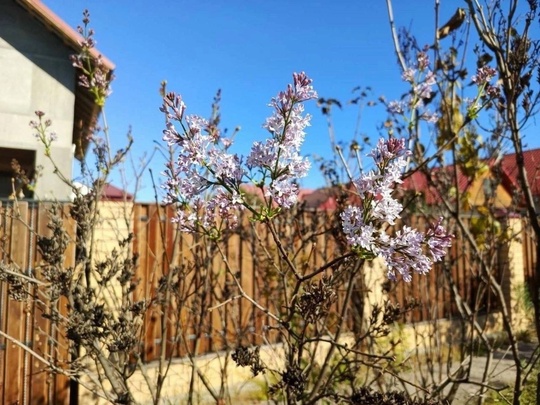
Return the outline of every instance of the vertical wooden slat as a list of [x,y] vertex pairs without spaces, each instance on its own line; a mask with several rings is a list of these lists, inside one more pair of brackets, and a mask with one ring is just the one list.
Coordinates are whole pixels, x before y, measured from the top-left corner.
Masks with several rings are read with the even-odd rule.
[[[6,394],[4,399],[6,404],[21,403],[23,399],[24,383],[23,369],[24,365],[23,349],[11,342],[8,342],[6,352],[6,369],[5,374],[10,383],[5,385],[6,389]],[[20,202],[17,208],[20,219],[12,221],[10,232],[11,245],[10,254],[10,261],[20,266],[24,269],[25,261],[25,254],[27,242],[27,234],[23,224],[28,219],[28,204],[24,202]],[[24,330],[24,321],[26,318],[24,312],[24,303],[11,300],[8,303],[6,333],[18,341],[26,345]]]
[[[31,397],[37,399],[41,403],[47,403],[49,396],[50,380],[48,377],[46,364],[32,358],[31,374],[32,372]],[[50,322],[43,316],[43,307],[38,307],[34,301],[33,309],[34,331],[34,350],[41,355],[46,356],[49,351],[48,335]],[[48,219],[46,214],[38,204],[34,208],[36,215],[36,223],[35,227],[37,235],[45,235],[47,231],[47,227]],[[36,235],[32,236],[34,249],[33,268],[42,259],[38,254]],[[43,296],[44,306],[49,303]]]
[[[246,293],[253,297],[255,290],[255,281],[253,275],[253,270],[251,266],[252,262],[250,260],[250,249],[251,237],[246,240],[247,232],[242,231],[235,240],[238,245],[239,254],[238,261],[242,287]],[[239,304],[241,317],[241,325],[246,334],[245,339],[245,344],[255,344],[255,335],[257,332],[255,329],[254,308],[252,304],[248,301],[242,298]],[[238,220],[242,227],[249,226],[247,215],[243,212]]]
[[[153,206],[148,210],[147,235],[145,241],[147,252],[146,262],[147,268],[146,275],[147,277],[145,285],[146,293],[148,297],[153,297],[156,293],[156,281],[161,275],[161,270],[157,264],[156,253],[157,238],[159,237],[159,231],[156,232],[156,227],[159,226],[159,216],[157,207]],[[151,361],[156,359],[159,353],[159,347],[161,343],[158,333],[159,308],[152,306],[147,314],[147,326],[145,340],[147,344],[146,351],[146,361]]]
[[[9,260],[5,253],[9,251],[9,249],[8,209],[5,204],[0,203],[0,238],[1,247],[0,256],[1,260],[5,261]],[[5,395],[7,391],[5,370],[6,362],[6,351],[8,342],[3,336],[0,340],[0,401],[5,404]],[[8,303],[7,284],[4,282],[0,282],[0,328],[2,331],[6,331],[7,323],[7,307]]]
[[[65,375],[59,374],[55,376],[55,388],[54,403],[60,405],[69,403],[69,378]],[[57,338],[58,344],[55,355],[59,364],[65,366],[67,361],[70,361],[68,352],[69,342],[66,337],[66,330],[64,324],[59,324]],[[69,211],[70,207],[67,205],[63,205],[63,226],[71,240],[76,240],[76,221],[70,217]],[[69,243],[64,254],[64,264],[65,268],[73,267],[75,264],[76,247],[74,243]],[[60,314],[64,317],[68,317],[68,301],[66,297],[61,297],[58,303]]]

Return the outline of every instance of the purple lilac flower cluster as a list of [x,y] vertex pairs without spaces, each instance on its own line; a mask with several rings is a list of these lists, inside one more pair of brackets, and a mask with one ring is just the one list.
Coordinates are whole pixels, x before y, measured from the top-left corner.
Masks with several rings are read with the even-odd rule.
[[[164,174],[168,178],[162,187],[166,190],[165,204],[180,204],[175,219],[183,231],[193,231],[197,224],[207,229],[215,226],[216,212],[233,227],[237,220],[236,211],[243,209],[239,188],[245,173],[241,166],[241,158],[228,152],[229,140],[222,138],[220,133],[206,120],[194,115],[184,116],[186,107],[180,96],[170,93],[165,96],[161,111],[166,115],[166,127],[163,138],[169,146],[179,146],[179,153],[175,162],[169,162]],[[182,128],[179,132],[175,125],[175,121]]]
[[[479,111],[486,106],[490,99],[494,99],[500,97],[500,88],[489,83],[495,77],[497,73],[496,69],[486,65],[478,68],[476,74],[472,76],[472,82],[476,84],[478,88],[477,96],[472,100],[469,101],[467,109],[468,116],[472,119],[477,118]],[[484,99],[487,95],[488,100]]]
[[92,49],[95,48],[96,42],[93,37],[95,33],[93,29],[88,28],[90,21],[90,15],[87,9],[83,13],[83,22],[84,26],[78,26],[77,31],[82,37],[80,44],[82,49],[79,54],[69,56],[73,66],[81,70],[79,77],[79,85],[88,89],[94,95],[94,100],[98,106],[103,107],[107,98],[111,93],[111,83],[114,77],[105,67],[101,55],[94,57],[92,54]]
[[272,134],[271,138],[261,143],[254,143],[244,166],[242,157],[228,152],[233,140],[221,137],[219,131],[206,120],[193,114],[184,117],[186,106],[180,96],[170,93],[165,96],[161,110],[166,116],[166,126],[163,139],[171,146],[178,147],[179,151],[176,161],[168,164],[164,174],[167,179],[163,187],[166,191],[165,203],[178,204],[179,208],[175,220],[180,224],[182,231],[193,231],[198,225],[207,230],[220,228],[216,221],[218,216],[226,221],[229,227],[236,227],[237,219],[236,212],[245,208],[246,204],[242,196],[241,185],[250,180],[265,190],[268,206],[276,205],[281,208],[288,208],[296,202],[298,187],[295,180],[306,175],[310,165],[308,160],[300,156],[299,149],[305,137],[304,129],[309,125],[310,115],[303,115],[303,102],[318,97],[305,73],[294,73],[293,84],[270,101],[270,106],[274,108],[272,116],[266,120],[264,127]]
[[479,68],[478,67],[476,75],[472,76],[472,82],[479,86],[482,86],[488,84],[491,80],[497,73],[496,69],[493,68],[489,66],[484,66]]
[[388,270],[387,276],[391,279],[396,281],[398,273],[407,282],[411,281],[412,273],[425,274],[431,269],[433,263],[441,260],[445,253],[445,249],[451,246],[452,236],[447,233],[441,224],[442,218],[436,223],[431,225],[425,234],[407,226],[396,232],[394,236],[390,236],[385,229],[385,224],[393,225],[403,209],[402,204],[391,196],[396,183],[401,183],[401,173],[406,164],[406,158],[410,153],[405,146],[405,140],[392,138],[386,141],[381,139],[370,155],[374,159],[377,169],[361,176],[354,183],[360,202],[355,206],[348,206],[341,215],[343,229],[349,244],[363,257],[371,259],[378,256],[382,257]]
[[47,132],[49,127],[51,127],[52,123],[51,119],[44,119],[45,113],[41,111],[35,111],[35,114],[38,119],[38,121],[31,120],[29,124],[35,131],[34,136],[44,145],[47,155],[50,151],[51,144],[59,138],[55,132]]
[[265,197],[269,198],[280,207],[289,208],[297,202],[298,187],[296,180],[306,176],[310,167],[310,163],[308,159],[300,155],[300,147],[304,141],[305,133],[304,129],[309,126],[311,117],[309,114],[304,115],[304,101],[317,98],[317,94],[311,85],[312,81],[303,73],[294,73],[293,78],[293,85],[289,85],[286,91],[279,93],[269,104],[274,110],[272,116],[267,119],[264,126],[270,133],[272,137],[261,143],[255,142],[247,159],[247,166],[251,173],[253,179],[260,182],[269,179],[269,184],[265,191]]
[[[422,51],[417,53],[417,61],[415,66],[407,68],[402,75],[403,80],[411,84],[412,88],[412,93],[404,100],[388,102],[387,108],[388,112],[392,114],[404,115],[406,111],[414,111],[421,109],[419,117],[421,119],[433,123],[437,122],[439,116],[425,107],[425,100],[430,100],[433,96],[433,87],[436,83],[436,78],[434,74],[429,68],[429,58],[426,52]],[[411,118],[410,122],[414,121]]]

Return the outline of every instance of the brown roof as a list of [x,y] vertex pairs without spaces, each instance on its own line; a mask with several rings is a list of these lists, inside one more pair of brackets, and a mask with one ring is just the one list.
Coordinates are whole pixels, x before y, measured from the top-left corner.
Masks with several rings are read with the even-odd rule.
[[301,189],[298,195],[299,201],[306,205],[304,206],[309,209],[320,210],[335,210],[337,206],[336,195],[338,195],[339,191],[338,189],[328,188],[321,188],[314,190],[309,190]]
[[[87,89],[80,86],[76,86],[75,95],[73,142],[76,146],[76,157],[80,160],[83,158],[88,144],[86,135],[94,126],[100,113],[100,108],[95,103],[93,97]],[[70,48],[77,54],[82,50],[81,43],[83,39],[80,34],[66,23],[45,5],[39,0],[14,0],[20,5],[48,29],[55,34]],[[97,49],[94,48],[89,51],[94,58],[101,56],[103,67],[111,74],[115,66],[108,58],[101,54]]]

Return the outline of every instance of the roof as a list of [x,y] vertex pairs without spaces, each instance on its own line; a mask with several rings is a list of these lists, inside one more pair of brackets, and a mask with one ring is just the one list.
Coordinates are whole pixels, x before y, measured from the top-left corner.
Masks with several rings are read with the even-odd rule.
[[[338,191],[327,188],[316,189],[318,190],[304,189],[300,189],[298,192],[298,201],[303,204],[305,208],[321,210],[334,210],[337,206],[337,202],[335,196]],[[264,190],[253,184],[241,184],[241,191],[261,201],[265,199],[264,193],[265,187]]]
[[337,202],[336,197],[340,191],[338,189],[330,188],[322,188],[314,190],[310,190],[300,189],[298,196],[299,201],[306,205],[304,206],[309,209],[322,210],[333,210],[337,208]]
[[[501,186],[507,191],[509,195],[515,195],[516,191],[521,188],[518,176],[518,170],[515,153],[503,155],[500,161],[500,166],[498,161],[489,161],[491,170],[496,172],[500,179]],[[424,173],[417,171],[403,181],[402,189],[418,191],[424,194],[427,204],[435,204],[439,202],[442,197],[437,189],[429,185],[426,177]],[[540,148],[523,152],[524,164],[527,174],[527,178],[530,185],[533,196],[540,200]],[[457,171],[458,187],[460,193],[468,190],[471,185],[469,178],[458,169]],[[448,171],[453,171],[453,166],[448,166],[442,169],[435,169],[434,174],[441,170]]]
[[[428,205],[432,205],[440,203],[442,198],[441,193],[434,187],[430,186],[427,178],[425,174],[416,170],[413,174],[405,178],[402,184],[399,184],[397,188],[402,191],[417,191],[424,195],[425,201]],[[299,200],[305,204],[307,208],[322,209],[335,209],[337,205],[336,197],[338,191],[327,188],[322,188],[315,190],[309,190],[301,189],[299,192]],[[516,160],[514,153],[503,156],[500,162],[501,171],[496,174],[500,175],[501,185],[510,196],[514,195],[516,190],[520,190]],[[524,163],[533,196],[540,200],[540,148],[524,151]],[[473,184],[469,178],[458,168],[457,172],[458,188],[461,193],[471,190]],[[453,166],[445,166],[447,167],[434,169],[433,173],[435,176],[448,174],[453,175]],[[497,166],[493,160],[488,162],[493,171]]]
[[106,184],[103,190],[102,194],[101,199],[105,201],[133,201],[134,197],[133,195],[121,189],[110,184]]
[[[101,110],[95,103],[93,97],[87,89],[80,86],[76,86],[75,95],[73,142],[76,146],[75,156],[80,160],[84,157],[88,144],[87,137],[88,133],[95,125]],[[62,40],[66,46],[72,49],[75,53],[79,53],[82,49],[81,42],[83,39],[80,34],[66,23],[44,4],[39,0],[15,0],[16,3],[20,5],[48,29]],[[116,66],[96,49],[92,48],[90,52],[93,58],[101,57],[104,69],[106,69],[110,75]]]
[[[533,196],[540,197],[540,148],[523,151],[524,164],[527,174],[527,179],[530,186]],[[503,173],[503,181],[507,184],[505,184],[512,192],[515,190],[520,188],[519,183],[517,164],[515,154],[504,155],[501,161],[501,166]]]

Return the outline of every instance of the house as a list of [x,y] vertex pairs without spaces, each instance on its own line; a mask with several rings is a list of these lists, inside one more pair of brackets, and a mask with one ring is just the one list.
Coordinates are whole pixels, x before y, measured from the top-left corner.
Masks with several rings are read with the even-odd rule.
[[[524,151],[523,155],[524,161],[524,166],[527,173],[527,179],[530,186],[532,195],[536,205],[536,209],[537,213],[540,213],[540,148],[532,149],[533,150]],[[503,183],[511,193],[520,188],[518,174],[518,170],[514,154],[504,155],[502,159],[501,164],[502,173],[504,181]]]
[[[512,211],[518,211],[523,208],[523,201],[519,194],[521,188],[515,154],[510,153],[495,161],[489,160],[484,161],[486,170],[477,173],[474,179],[466,176],[458,167],[455,171],[457,175],[457,190],[461,193],[463,206],[471,209],[483,205],[488,198],[492,206],[502,214]],[[417,171],[405,179],[401,189],[407,191],[413,191],[421,194],[426,204],[432,206],[438,204],[441,200],[449,197],[442,194],[439,188],[429,183],[425,174]],[[537,211],[540,212],[540,148],[523,152],[524,164],[527,174],[527,178],[534,199],[537,205]],[[449,166],[435,170],[431,173],[434,178],[454,175],[454,166]]]
[[[510,210],[514,210],[522,208],[519,196],[520,185],[515,154],[505,154],[501,159],[496,161],[485,160],[487,170],[477,173],[473,181],[457,168],[457,188],[468,207],[473,208],[483,205],[488,198],[495,209],[503,214]],[[413,192],[417,197],[421,195],[423,203],[429,206],[440,204],[442,200],[451,197],[442,193],[439,188],[429,182],[427,176],[420,171],[414,171],[411,176],[406,176],[402,184],[398,185],[396,189],[403,195]],[[316,190],[300,190],[298,198],[307,208],[321,210],[332,210],[337,208],[336,196],[340,193],[340,188],[321,188]],[[537,211],[540,212],[540,148],[524,151],[524,164],[533,197],[537,205]],[[432,170],[433,179],[454,175],[454,166],[449,166]],[[354,189],[349,185],[342,189],[354,194]]]
[[[60,171],[67,179],[71,179],[74,159],[83,159],[87,145],[87,138],[98,118],[100,111],[89,92],[78,84],[78,72],[69,59],[70,55],[80,53],[80,35],[65,23],[39,0],[0,0],[0,198],[6,198],[13,193],[13,179],[12,159],[16,159],[28,177],[35,176],[38,167],[41,173],[34,190],[21,190],[25,197],[43,199],[67,200],[71,193],[70,187],[62,182],[54,172],[53,166],[44,153],[44,148],[35,138],[29,124],[30,120],[36,120],[35,111],[43,111],[52,122],[51,130],[58,135],[51,148],[51,156]],[[102,55],[103,66],[110,74],[114,68],[114,64]],[[98,57],[98,52],[93,48],[93,56]]]

